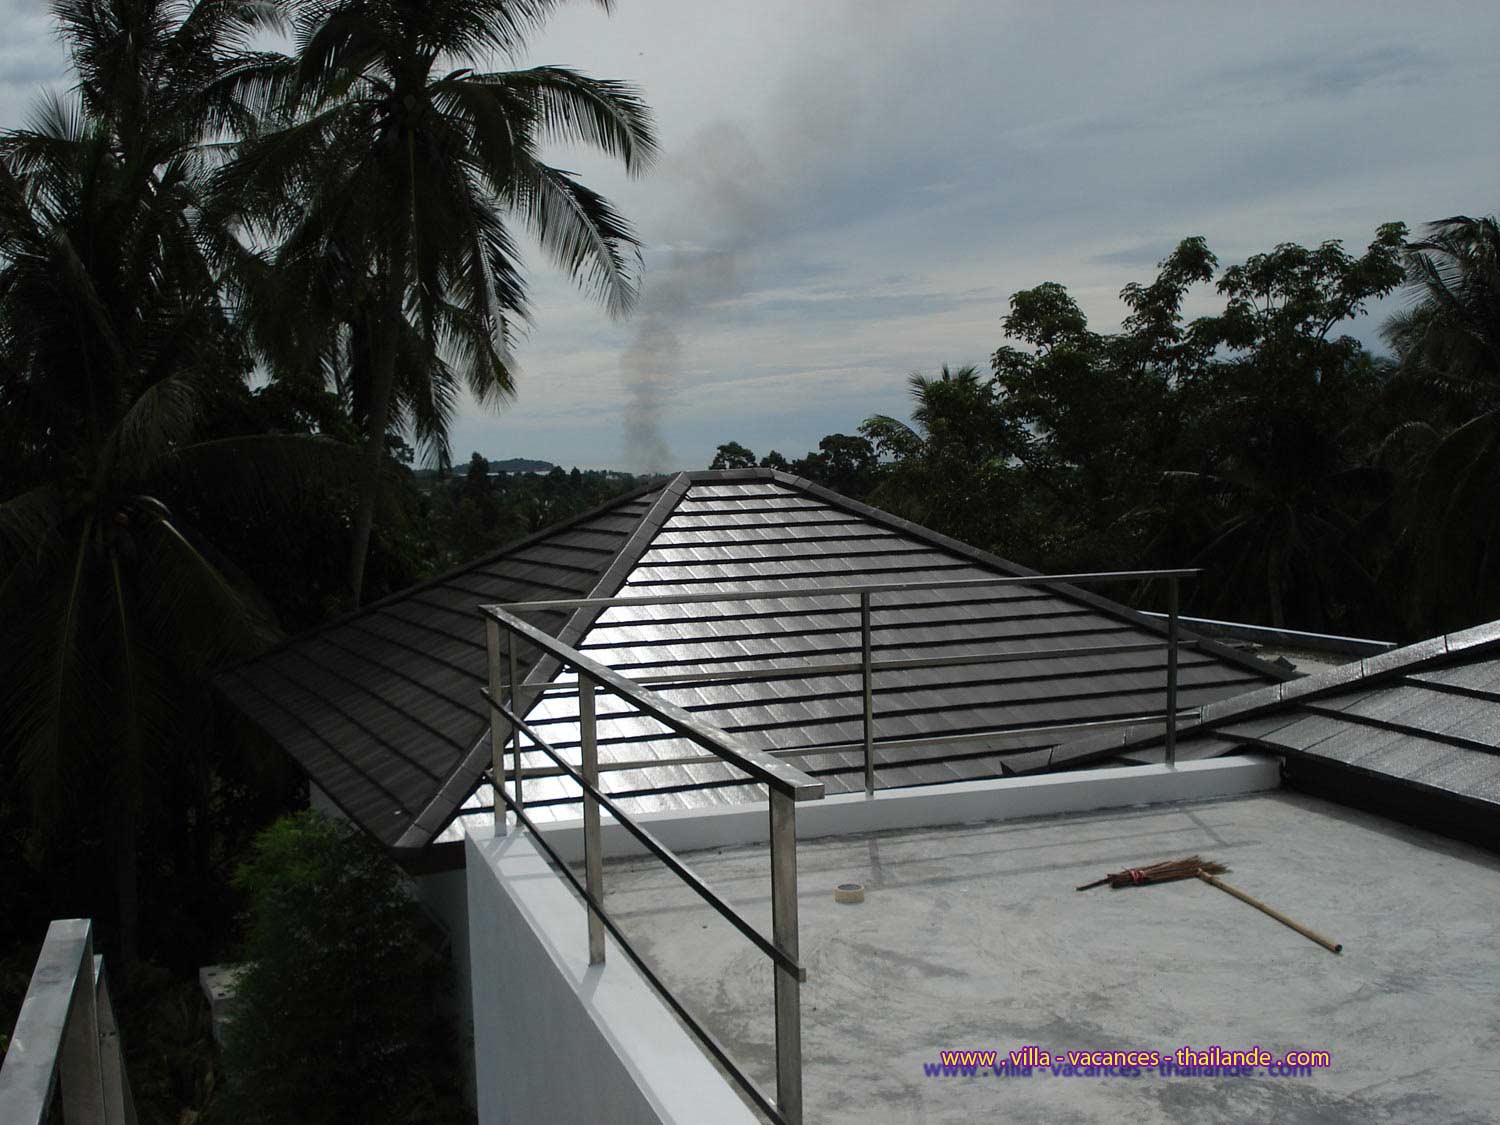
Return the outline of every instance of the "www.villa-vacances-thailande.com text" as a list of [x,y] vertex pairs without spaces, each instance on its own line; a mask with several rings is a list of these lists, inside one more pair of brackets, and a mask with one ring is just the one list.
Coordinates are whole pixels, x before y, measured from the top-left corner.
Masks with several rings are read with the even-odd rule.
[[940,1050],[939,1061],[923,1063],[926,1077],[1030,1077],[1041,1075],[1064,1077],[1245,1077],[1262,1074],[1273,1077],[1305,1077],[1332,1065],[1329,1051],[1295,1050],[1274,1054],[1256,1044],[1247,1049],[1228,1049],[1215,1045],[1200,1049],[1184,1046],[1168,1051],[1146,1050],[1069,1050],[1055,1053],[1032,1044],[1003,1054],[995,1050]]

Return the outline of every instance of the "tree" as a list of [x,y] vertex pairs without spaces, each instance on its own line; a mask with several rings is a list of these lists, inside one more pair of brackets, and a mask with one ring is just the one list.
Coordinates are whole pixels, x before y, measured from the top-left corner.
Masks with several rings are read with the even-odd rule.
[[4,427],[6,497],[0,507],[0,616],[7,640],[0,650],[0,714],[8,760],[31,795],[35,825],[74,825],[85,810],[105,812],[103,851],[114,870],[123,955],[133,958],[136,927],[136,842],[139,817],[152,798],[149,775],[180,743],[173,700],[181,679],[256,641],[260,615],[228,582],[162,498],[161,486],[174,469],[204,452],[190,442],[213,383],[241,379],[244,370],[184,212],[195,190],[189,160],[183,155],[147,172],[106,122],[90,118],[79,100],[48,100],[30,127],[0,140],[0,426]]
[[975,366],[964,366],[952,371],[944,364],[937,379],[914,372],[908,380],[914,405],[911,425],[883,414],[867,418],[858,429],[880,455],[892,461],[871,495],[873,502],[946,534],[967,535],[989,548],[1002,543],[1011,510],[1006,494],[1010,486],[1010,462],[1022,438],[1020,431],[1000,415],[990,382],[981,379]]
[[745,447],[732,441],[717,447],[716,453],[709,467],[712,470],[738,469],[754,467],[756,463],[755,454]]
[[789,468],[790,472],[821,484],[852,498],[864,498],[874,486],[879,467],[879,458],[871,441],[867,437],[833,433],[821,439],[818,450],[793,463]]
[[639,172],[655,153],[649,111],[631,87],[554,67],[479,73],[466,64],[491,50],[513,59],[558,0],[434,0],[425,4],[372,4],[359,0],[306,0],[293,19],[298,54],[267,61],[253,75],[276,99],[270,126],[249,139],[219,176],[220,223],[243,223],[254,238],[277,247],[270,264],[243,248],[229,248],[248,290],[264,294],[268,278],[291,279],[284,292],[313,294],[320,319],[310,334],[283,318],[257,317],[262,336],[301,331],[299,348],[263,344],[270,355],[342,353],[368,452],[350,552],[349,583],[354,604],[360,601],[387,432],[405,405],[434,439],[445,433],[446,411],[460,381],[482,402],[500,402],[513,391],[507,336],[511,322],[526,315],[525,288],[507,215],[522,219],[561,268],[618,314],[630,306],[638,285],[626,253],[636,245],[629,226],[600,195],[539,157],[544,143],[586,143]]
[[156,833],[200,838],[212,793],[203,730],[210,709],[203,677],[227,659],[249,654],[272,637],[270,615],[191,517],[210,493],[219,511],[277,504],[311,478],[341,468],[338,445],[295,434],[223,434],[210,423],[254,402],[245,384],[250,366],[195,220],[204,200],[203,138],[244,117],[234,68],[254,62],[240,47],[267,17],[268,6],[203,0],[199,4],[55,4],[80,83],[72,96],[43,98],[29,126],[0,137],[0,585],[0,740],[7,777],[18,777],[30,801],[33,842],[50,867],[85,853],[80,869],[112,873],[114,908],[64,877],[48,881],[71,911],[101,916],[128,966],[136,953],[141,842]]
[[493,483],[490,476],[489,461],[476,450],[469,460],[463,483],[463,492],[466,497],[481,500],[493,494]]
[[448,971],[435,939],[398,871],[374,842],[345,822],[306,812],[280,820],[258,838],[252,858],[239,869],[235,883],[250,900],[250,923],[243,952],[246,970],[239,979],[225,1049],[228,1119],[249,1123],[431,1123],[472,1121],[463,1104],[456,1046],[441,1007]]
[[1025,345],[999,347],[991,358],[999,414],[1016,435],[1014,458],[1025,479],[1023,510],[1028,513],[1017,529],[1016,553],[1047,569],[1076,570],[1113,566],[1141,552],[1145,530],[1136,516],[1169,465],[1182,420],[1175,393],[1204,360],[1204,349],[1186,336],[1180,308],[1190,286],[1211,279],[1216,261],[1200,237],[1183,240],[1160,266],[1157,278],[1147,286],[1132,282],[1120,294],[1129,310],[1118,335],[1092,332],[1082,311],[1063,287],[1052,282],[1014,294],[1002,325],[1007,337]]
[[1430,224],[1426,238],[1408,246],[1406,262],[1413,308],[1388,320],[1383,333],[1398,352],[1402,378],[1434,407],[1428,418],[1408,420],[1402,430],[1419,429],[1423,437],[1402,501],[1402,580],[1409,620],[1430,632],[1469,625],[1500,616],[1500,516],[1494,498],[1500,491],[1500,225],[1494,216],[1477,219],[1459,215]]
[[1383,224],[1362,256],[1352,257],[1334,240],[1312,249],[1286,243],[1226,270],[1216,286],[1227,301],[1223,313],[1193,321],[1186,335],[1211,358],[1184,386],[1180,399],[1193,424],[1184,434],[1166,483],[1177,490],[1178,516],[1156,550],[1191,544],[1191,563],[1214,568],[1213,593],[1193,603],[1211,615],[1231,606],[1254,621],[1313,629],[1346,629],[1352,616],[1390,626],[1362,532],[1366,517],[1379,509],[1384,481],[1368,467],[1369,453],[1378,440],[1365,405],[1377,400],[1381,369],[1364,361],[1363,348],[1350,336],[1333,336],[1334,328],[1401,284],[1404,225]]

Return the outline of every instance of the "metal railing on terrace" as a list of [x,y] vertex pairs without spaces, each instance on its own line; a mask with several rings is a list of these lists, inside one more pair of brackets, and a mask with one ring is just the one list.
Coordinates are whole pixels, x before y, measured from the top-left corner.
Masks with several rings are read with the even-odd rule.
[[[504,834],[508,809],[585,901],[591,964],[605,961],[605,931],[748,1098],[773,1121],[800,1125],[802,1118],[800,985],[808,976],[799,961],[795,806],[824,796],[824,784],[781,759],[862,747],[866,795],[874,795],[877,775],[876,751],[1164,721],[1166,762],[1174,764],[1178,714],[1179,582],[1199,573],[1191,568],[812,587],[804,590],[738,590],[709,593],[550,600],[484,606],[489,664],[486,698],[490,708],[495,832]],[[776,1051],[776,1099],[771,1101],[729,1056],[725,1048],[688,1010],[637,952],[604,907],[601,808],[609,814],[773,962]],[[857,598],[862,646],[859,662],[800,662],[780,667],[627,677],[521,619],[525,612],[833,597]],[[874,683],[876,674],[897,670],[1126,653],[1164,648],[1167,653],[1164,708],[1161,714],[915,739],[875,740]],[[944,657],[873,659],[871,637],[875,595],[1010,586],[1056,586],[1157,580],[1167,582],[1166,636],[1158,640],[1020,651],[1004,650]],[[601,772],[711,762],[728,764],[768,787],[770,825],[772,936],[767,938],[599,787]],[[758,750],[657,695],[653,688],[860,673],[863,705],[863,740],[856,744]],[[596,695],[605,689],[708,753],[701,755],[599,763]],[[583,811],[584,875],[582,882],[546,840],[525,810],[525,778],[563,776],[579,785]],[[523,717],[538,697],[577,690],[580,740],[578,765],[571,763]],[[524,641],[557,661],[553,675],[572,670],[577,684],[523,683],[518,672],[517,641]],[[539,750],[555,767],[524,768],[522,756]],[[512,765],[506,769],[507,741]]]
[[55,1120],[59,1101],[64,1125],[135,1125],[136,1118],[102,959],[93,953],[92,923],[84,918],[51,921],[0,1070],[0,1121],[7,1125],[42,1125]]

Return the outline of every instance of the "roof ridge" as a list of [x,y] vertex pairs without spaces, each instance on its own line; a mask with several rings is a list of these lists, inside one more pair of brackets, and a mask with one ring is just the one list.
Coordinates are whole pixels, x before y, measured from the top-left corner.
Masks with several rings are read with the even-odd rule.
[[[491,760],[491,752],[486,743],[491,731],[488,722],[482,722],[480,732],[468,751],[453,768],[398,841],[396,847],[421,848],[445,828],[484,773]],[[600,574],[586,598],[610,597],[620,588],[690,487],[689,473],[679,472],[659,488],[659,494],[608,567]],[[580,607],[574,610],[556,637],[562,644],[575,645],[604,611],[603,607]],[[522,685],[548,682],[558,669],[560,661],[552,654],[544,654],[525,675]],[[534,698],[523,713],[523,717],[539,700]]]
[[1436,664],[1460,653],[1473,653],[1500,646],[1500,620],[1452,633],[1439,635],[1305,676],[1295,680],[1208,705],[1201,724],[1204,730],[1230,718],[1239,719],[1272,712],[1277,707],[1314,701],[1358,684],[1379,684]]

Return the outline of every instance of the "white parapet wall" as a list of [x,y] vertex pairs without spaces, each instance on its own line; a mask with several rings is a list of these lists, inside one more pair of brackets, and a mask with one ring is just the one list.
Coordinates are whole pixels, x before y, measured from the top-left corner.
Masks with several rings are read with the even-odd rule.
[[[796,807],[798,839],[1064,814],[1166,802],[1213,799],[1279,788],[1280,761],[1272,756],[1251,754],[1166,765],[1121,766],[991,780],[879,790],[871,798],[861,793],[837,795]],[[761,843],[768,839],[768,813],[764,801],[738,806],[643,815],[636,820],[665,846],[677,852]],[[582,820],[573,819],[541,826],[548,843],[568,862],[582,861]],[[606,857],[647,854],[644,845],[605,814],[602,836]]]
[[503,836],[472,830],[465,843],[478,1119],[481,1125],[574,1125],[655,1125],[659,1123],[749,1125],[758,1120],[612,940],[607,940],[605,964],[590,966],[583,905],[521,829]]

